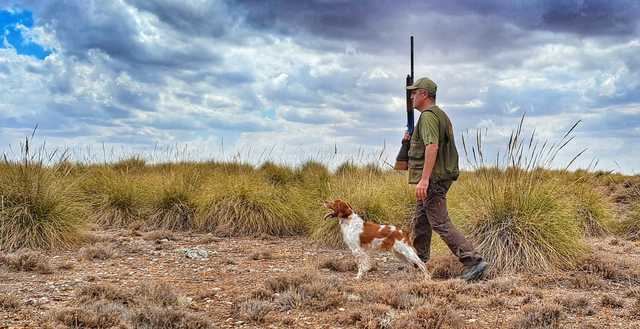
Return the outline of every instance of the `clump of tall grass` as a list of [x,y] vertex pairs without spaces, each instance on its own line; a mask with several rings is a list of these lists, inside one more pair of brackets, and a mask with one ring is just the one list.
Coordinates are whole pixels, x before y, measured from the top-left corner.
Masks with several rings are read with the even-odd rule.
[[293,182],[296,178],[295,172],[290,168],[286,166],[276,164],[272,162],[268,161],[261,165],[258,169],[258,173],[264,176],[267,180],[273,184],[278,185],[282,185],[287,184]]
[[636,203],[632,208],[620,225],[620,230],[623,235],[627,238],[631,240],[640,240],[640,203]]
[[573,196],[575,206],[576,218],[585,236],[600,237],[606,235],[610,230],[613,224],[613,212],[611,204],[606,197],[594,189],[589,184],[581,183],[576,185],[569,191],[571,196]]
[[106,227],[127,227],[128,225],[141,219],[144,212],[144,191],[140,183],[130,175],[124,172],[105,167],[95,169],[81,184],[84,191],[86,201],[91,207],[91,212],[90,219],[97,224]]
[[112,168],[117,171],[129,172],[142,170],[145,168],[146,162],[141,156],[136,155],[131,157],[120,160],[112,165]]
[[297,180],[301,182],[304,187],[320,194],[327,192],[328,183],[331,177],[331,174],[326,166],[318,162],[314,161],[307,161],[300,166],[296,171]]
[[203,190],[198,199],[197,203],[199,210],[197,221],[199,228],[208,231],[213,231],[220,235],[231,236],[256,236],[264,234],[278,236],[284,236],[295,235],[303,232],[305,227],[305,220],[298,212],[298,205],[292,202],[291,197],[285,187],[274,185],[261,175],[241,175],[217,175],[209,179],[207,183],[203,185]]
[[640,185],[634,185],[630,183],[629,186],[629,193],[630,208],[625,217],[618,227],[619,233],[625,237],[631,240],[640,240]]
[[358,168],[356,164],[352,161],[347,161],[339,165],[336,168],[334,173],[338,176],[354,174],[358,172]]
[[[41,248],[48,249],[69,247],[81,241],[85,224],[86,212],[84,207],[78,200],[78,192],[75,185],[66,180],[61,179],[65,172],[55,165],[47,166],[47,162],[53,162],[57,152],[47,154],[43,146],[35,152],[31,151],[30,139],[26,138],[24,143],[21,147],[21,159],[16,161],[8,160],[5,154],[0,176],[0,250],[14,250],[22,248]],[[63,152],[59,161],[65,160],[67,154]]]
[[470,164],[478,170],[462,184],[466,202],[460,203],[460,214],[464,217],[465,227],[474,241],[478,249],[490,263],[493,274],[505,272],[534,272],[575,265],[576,257],[585,251],[580,227],[576,221],[576,214],[572,201],[566,194],[561,183],[544,169],[549,167],[557,155],[571,140],[569,136],[578,123],[572,127],[559,142],[551,144],[546,142],[541,144],[534,140],[535,132],[525,141],[522,131],[524,115],[517,129],[512,133],[508,143],[506,153],[501,157],[497,154],[495,164],[486,166],[484,158],[481,132],[477,134],[475,146],[469,149],[463,136],[464,151]]
[[189,230],[195,228],[195,221],[196,207],[195,200],[202,176],[197,171],[191,170],[183,170],[180,172],[171,172],[162,176],[158,187],[153,186],[154,190],[150,197],[150,207],[149,214],[146,220],[146,226],[155,229],[180,230]]

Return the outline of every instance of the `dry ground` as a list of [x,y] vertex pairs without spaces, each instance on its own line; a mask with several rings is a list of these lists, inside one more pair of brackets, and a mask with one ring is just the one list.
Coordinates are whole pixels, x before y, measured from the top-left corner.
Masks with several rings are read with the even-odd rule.
[[[94,231],[95,241],[76,251],[52,252],[35,262],[44,262],[38,266],[20,265],[7,254],[0,268],[0,328],[83,327],[78,315],[70,318],[64,310],[81,309],[100,298],[118,302],[117,297],[86,297],[99,286],[134,295],[139,294],[137,288],[152,283],[166,283],[161,288],[175,291],[177,297],[170,308],[182,312],[161,328],[207,328],[207,322],[214,328],[418,328],[422,327],[485,328],[640,328],[640,244],[611,237],[590,241],[595,255],[576,271],[524,276],[503,276],[471,285],[450,277],[460,270],[448,255],[434,257],[430,265],[436,278],[431,282],[422,282],[417,272],[407,269],[391,256],[376,255],[376,268],[361,281],[354,281],[353,263],[348,251],[316,247],[303,237],[287,238],[221,238],[210,235],[183,233],[139,233],[122,230]],[[207,260],[189,260],[178,249],[200,247],[210,252]],[[135,304],[132,299],[118,304],[118,311]],[[184,315],[198,320],[175,323]],[[138,313],[138,328],[153,328],[143,326]]]

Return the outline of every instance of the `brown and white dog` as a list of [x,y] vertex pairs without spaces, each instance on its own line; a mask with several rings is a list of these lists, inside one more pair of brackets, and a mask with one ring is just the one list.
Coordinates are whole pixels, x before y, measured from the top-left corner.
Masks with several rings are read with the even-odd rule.
[[358,271],[356,279],[361,279],[364,274],[371,269],[368,250],[386,251],[390,251],[399,259],[409,264],[412,264],[419,268],[424,274],[426,279],[430,279],[430,275],[423,261],[418,257],[416,252],[411,243],[410,237],[401,230],[392,225],[382,225],[371,222],[366,222],[357,214],[353,210],[349,204],[339,199],[332,202],[325,202],[324,206],[332,211],[326,214],[324,218],[339,218],[343,240],[349,248],[356,259],[358,266]]

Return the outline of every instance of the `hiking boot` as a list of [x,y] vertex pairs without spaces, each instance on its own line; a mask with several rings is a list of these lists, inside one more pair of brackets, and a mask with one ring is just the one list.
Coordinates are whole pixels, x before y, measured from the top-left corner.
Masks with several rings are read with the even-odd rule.
[[482,278],[486,270],[488,265],[485,261],[481,261],[481,262],[477,264],[472,266],[466,267],[462,275],[462,279],[463,279],[468,282],[475,281],[476,281]]

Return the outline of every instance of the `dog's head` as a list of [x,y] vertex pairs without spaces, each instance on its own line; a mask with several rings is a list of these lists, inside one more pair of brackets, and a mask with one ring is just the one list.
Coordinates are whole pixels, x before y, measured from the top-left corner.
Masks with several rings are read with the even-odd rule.
[[331,202],[329,201],[325,201],[324,206],[332,211],[328,213],[324,216],[324,219],[331,218],[348,218],[353,212],[352,208],[347,202],[337,199]]

